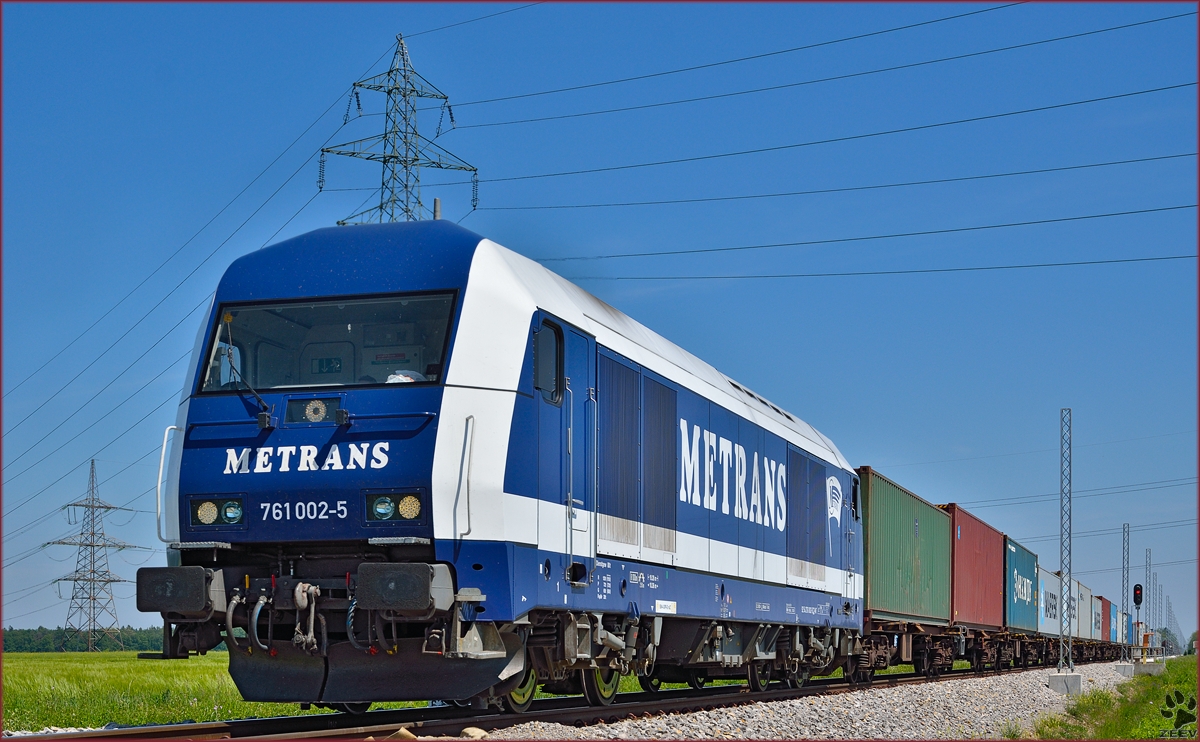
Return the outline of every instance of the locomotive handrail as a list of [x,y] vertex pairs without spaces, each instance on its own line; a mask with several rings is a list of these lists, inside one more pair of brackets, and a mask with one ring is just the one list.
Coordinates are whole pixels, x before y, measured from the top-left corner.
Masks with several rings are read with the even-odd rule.
[[564,377],[564,388],[567,396],[566,405],[568,413],[567,432],[567,532],[568,554],[567,562],[568,576],[571,566],[574,562],[574,505],[575,501],[573,487],[573,391],[570,386],[571,377]]
[[162,478],[165,459],[167,441],[171,431],[174,430],[182,432],[181,428],[172,424],[164,430],[163,441],[160,450],[160,461],[156,483],[156,531],[158,538],[161,542],[167,543],[168,539],[164,538],[161,528],[161,513],[162,509],[161,488]]
[[[464,444],[462,458],[460,465],[459,485],[458,492],[466,492],[467,524],[467,530],[457,534],[458,537],[469,535],[472,531],[470,504],[470,488],[471,466],[473,458],[473,440],[475,417],[469,414],[465,419],[464,428]],[[455,509],[455,516],[457,521],[457,498],[456,496]]]

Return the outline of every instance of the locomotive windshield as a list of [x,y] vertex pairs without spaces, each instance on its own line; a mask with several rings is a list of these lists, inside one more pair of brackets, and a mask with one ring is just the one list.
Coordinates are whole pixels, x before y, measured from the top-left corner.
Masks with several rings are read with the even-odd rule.
[[453,293],[400,295],[375,299],[221,306],[212,336],[207,370],[201,392],[213,392],[252,388],[257,391],[297,387],[435,383],[440,381],[453,311]]

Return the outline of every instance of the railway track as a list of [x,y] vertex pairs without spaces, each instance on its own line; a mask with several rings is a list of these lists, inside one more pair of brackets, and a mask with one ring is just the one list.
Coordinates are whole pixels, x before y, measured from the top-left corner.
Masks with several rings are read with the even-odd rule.
[[[405,727],[418,736],[458,736],[464,728],[473,727],[489,731],[535,721],[582,726],[674,713],[686,713],[770,701],[849,692],[867,688],[894,687],[907,684],[950,681],[954,679],[981,676],[970,669],[951,671],[934,680],[915,674],[878,675],[869,686],[853,686],[842,679],[818,679],[797,690],[776,683],[761,693],[750,693],[746,685],[723,685],[700,689],[681,689],[619,694],[612,705],[595,708],[576,696],[538,699],[527,713],[513,714],[491,709],[484,711],[453,706],[374,711],[356,715],[342,713],[131,727],[52,734],[24,735],[21,739],[30,742],[79,738],[146,739],[247,739],[262,740],[304,738],[384,738]],[[1018,667],[1003,673],[1024,672]]]

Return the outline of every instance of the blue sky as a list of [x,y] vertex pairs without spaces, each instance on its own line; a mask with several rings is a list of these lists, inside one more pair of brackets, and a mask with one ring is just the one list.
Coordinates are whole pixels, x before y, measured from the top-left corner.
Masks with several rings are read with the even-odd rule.
[[[61,625],[68,605],[47,582],[73,568],[73,550],[38,545],[76,530],[57,509],[85,492],[88,459],[95,455],[103,499],[151,512],[159,441],[173,411],[203,302],[226,266],[240,254],[349,216],[378,183],[379,167],[342,158],[327,161],[325,191],[317,194],[318,147],[380,132],[379,116],[344,118],[349,83],[389,62],[396,32],[407,34],[414,67],[457,105],[437,142],[480,170],[479,210],[455,173],[426,173],[424,198],[442,197],[445,216],[549,266],[814,425],[834,440],[854,465],[869,464],[933,502],[958,501],[1030,547],[1055,570],[1057,511],[1059,408],[1074,409],[1075,574],[1101,595],[1120,595],[1120,524],[1130,522],[1134,583],[1148,547],[1185,633],[1196,627],[1196,260],[1190,259],[1026,269],[904,274],[895,271],[1161,258],[1196,254],[1196,21],[1194,4],[661,4],[297,4],[55,4],[3,5],[4,625]],[[108,532],[131,543],[157,547],[152,513],[119,511],[109,516]],[[151,626],[157,617],[136,613],[130,584],[116,585],[121,623]],[[113,554],[113,571],[132,580],[138,563],[161,564],[162,553]],[[809,244],[648,257],[562,260],[624,254],[773,245]],[[513,178],[681,159],[692,161],[551,177]],[[433,137],[440,111],[423,112],[420,130]],[[363,94],[363,113],[379,113],[382,99]],[[638,110],[561,118],[629,106]],[[690,203],[595,206],[690,199]],[[871,274],[781,278],[783,274]]]

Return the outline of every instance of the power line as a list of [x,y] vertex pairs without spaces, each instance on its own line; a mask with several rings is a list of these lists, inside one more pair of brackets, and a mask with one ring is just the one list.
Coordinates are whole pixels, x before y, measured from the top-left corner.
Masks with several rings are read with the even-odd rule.
[[543,4],[543,2],[535,2],[506,10],[475,18],[434,28],[408,35],[405,37],[411,39],[423,35],[440,31],[472,23],[510,13]]
[[[3,540],[6,544],[10,539],[30,530],[51,517],[65,510],[67,506],[64,505],[49,511],[38,518],[14,530],[6,531],[3,536]],[[146,490],[130,499],[119,507],[124,510],[130,504],[156,490],[157,486],[152,486]],[[105,480],[99,484],[105,484],[135,464],[136,461]],[[158,449],[154,449],[138,459],[139,461]]]
[[543,263],[605,260],[623,258],[633,258],[735,252],[792,247],[847,243],[970,232],[1102,219],[1182,210],[1195,208],[1196,204],[1179,205],[1044,219],[917,231],[799,241],[737,246],[654,251],[585,256],[551,257],[535,259]]
[[458,108],[535,97],[620,84],[745,62],[883,35],[963,18],[1013,7],[1024,3],[1018,2],[993,7],[865,33],[779,50],[725,60],[652,73],[534,92],[510,95],[455,104]]
[[1127,29],[1195,15],[1195,11],[1174,15],[1013,45],[957,55],[845,74],[737,91],[653,103],[558,115],[460,125],[456,129],[484,128],[554,121],[644,110],[777,91],[822,83],[839,81],[878,74],[903,70],[1028,48],[1120,30]]
[[[931,461],[890,464],[880,464],[880,466],[893,467],[901,467],[967,461],[1025,455],[1039,453],[1056,452],[1057,448],[1049,448],[1028,451],[994,454],[981,456]],[[1196,429],[1163,434],[1085,444],[1077,444],[1076,448],[1090,447],[1154,439],[1196,433]]]
[[[32,495],[23,500],[16,505],[4,512],[3,517],[7,518],[14,512],[56,484],[82,465],[82,463],[64,472],[61,476]],[[95,452],[97,455],[139,425],[166,404],[176,398],[176,394],[174,393],[128,428]],[[159,446],[156,446],[123,469],[121,473],[148,456],[159,450]]]
[[[1122,571],[1122,567],[1098,569],[1079,572],[1075,572],[1075,575],[1096,574]],[[1187,559],[1164,562],[1154,564],[1155,567],[1196,563],[1197,559],[1193,558]],[[1141,569],[1145,565],[1138,565],[1134,568]]]
[[[51,456],[58,452],[101,422],[135,396],[146,389],[153,382],[190,355],[190,350],[183,355],[158,374],[155,378],[148,382],[116,406],[112,408],[102,416],[51,451],[46,454],[40,459],[6,480],[3,484],[8,484],[23,474],[31,470]],[[180,392],[172,390],[168,400],[176,397]]]
[[[1191,526],[1197,523],[1196,519],[1180,521],[1167,521],[1130,527],[1130,532],[1139,532]],[[1088,531],[1074,532],[1071,538],[1078,538],[1108,535],[1115,535],[1123,532],[1123,527],[1115,527]],[[1053,540],[1059,538],[1059,534],[1052,534],[1043,536],[1020,538],[1014,540],[1024,544]]]
[[1153,262],[1195,259],[1197,255],[1156,256],[1155,257],[1029,264],[922,269],[811,273],[741,275],[648,276],[581,276],[567,278],[572,281],[593,280],[634,281],[660,281],[773,279],[882,276],[951,273],[1084,266]]
[[[1105,96],[998,113],[853,135],[848,135],[795,143],[728,152],[630,164],[496,178],[480,179],[481,183],[508,182],[610,172],[704,161],[789,150],[826,144],[847,142],[992,120],[1128,98],[1186,88],[1197,85],[1195,81]],[[455,181],[437,185],[460,185],[471,181]]]
[[[1195,485],[1196,477],[1186,478],[1112,487],[1077,490],[1073,495],[1073,499],[1087,498],[1174,488]],[[1050,493],[1043,495],[1033,495],[983,499],[961,502],[960,505],[968,505],[974,510],[986,508],[1031,504],[1036,502],[1050,500],[1058,497],[1058,493]],[[1077,494],[1084,491],[1089,494]]]
[[[1019,176],[1054,173],[1195,157],[1197,152],[1176,154],[1075,165],[944,178],[868,185],[742,195],[583,204],[479,207],[479,211],[547,210],[580,209],[687,204],[832,194],[972,181]],[[364,189],[325,189],[330,190],[372,190]]]
[[[72,419],[127,373],[143,358],[156,347],[208,300],[206,298],[136,359],[125,365],[121,372],[53,428],[15,457],[4,464],[3,469],[8,468],[34,449],[65,424]],[[62,445],[69,443],[120,407],[157,380],[191,353],[190,349],[181,356],[172,362],[97,420]],[[21,474],[17,474],[5,481],[6,484]],[[44,458],[22,471],[27,471],[45,458]]]

